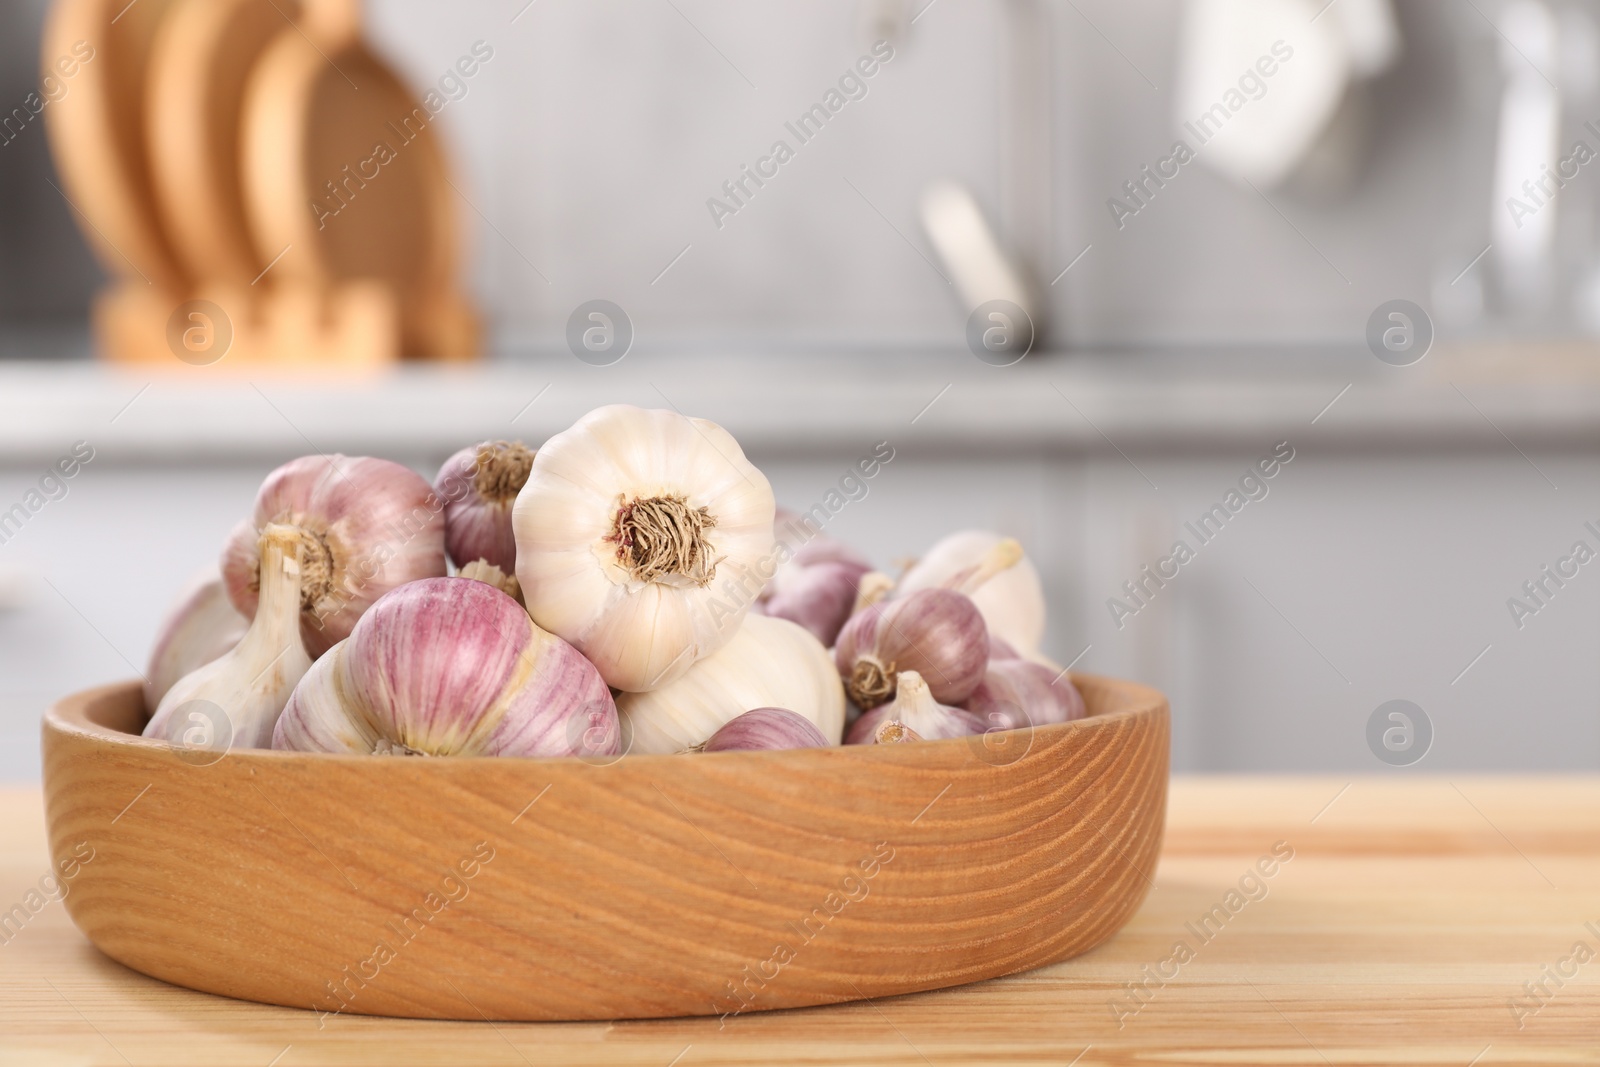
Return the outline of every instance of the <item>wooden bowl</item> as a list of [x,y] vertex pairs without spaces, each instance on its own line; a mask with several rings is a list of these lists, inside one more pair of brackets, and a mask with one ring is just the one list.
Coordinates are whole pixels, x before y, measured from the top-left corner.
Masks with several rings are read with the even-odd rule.
[[1111,937],[1135,912],[1151,883],[1163,830],[1168,772],[1169,711],[1161,693],[1130,683],[1076,674],[1091,715],[1080,721],[974,739],[772,752],[576,759],[386,759],[239,749],[200,766],[196,753],[134,735],[145,721],[139,684],[131,682],[68,696],[44,717],[44,795],[53,861],[79,859],[65,904],[75,922],[103,952],[140,972],[201,991],[325,1012],[478,1020],[577,1020],[724,1014],[813,1005],[945,987],[1030,969],[1084,952]]

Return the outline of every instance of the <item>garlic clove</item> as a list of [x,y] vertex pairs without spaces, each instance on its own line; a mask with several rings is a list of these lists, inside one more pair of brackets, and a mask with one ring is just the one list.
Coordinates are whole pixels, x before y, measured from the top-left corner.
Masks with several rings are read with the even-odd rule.
[[1071,721],[1085,716],[1086,709],[1082,696],[1064,671],[1054,671],[1040,664],[1019,658],[991,660],[983,680],[962,706],[994,729],[1012,729]]
[[[871,569],[869,563],[842,541],[818,532],[816,525],[786,509],[777,508],[775,525],[784,559],[757,598],[754,611],[802,624],[826,646],[832,646],[842,625],[856,609],[859,582]],[[788,546],[797,544],[791,552]]]
[[443,502],[422,477],[402,465],[374,457],[306,456],[286,463],[269,474],[258,492],[253,516],[237,525],[222,555],[223,578],[235,607],[248,618],[256,612],[257,538],[267,523],[290,524],[299,530],[302,541],[301,564],[304,574],[300,625],[306,648],[316,657],[350,633],[357,619],[384,593],[408,581],[445,575]]
[[485,582],[516,600],[520,604],[524,603],[521,587],[514,573],[508,575],[499,567],[483,559],[479,559],[464,565],[459,572],[459,577]]
[[147,667],[144,691],[147,712],[153,714],[168,690],[183,676],[220,657],[237,645],[250,624],[232,605],[217,569],[213,566],[188,586],[160,625]]
[[839,631],[852,613],[858,597],[858,581],[867,572],[863,564],[829,560],[801,567],[786,575],[781,567],[777,576],[783,580],[766,600],[759,605],[764,614],[794,622],[804,627],[826,646],[834,644]]
[[611,687],[638,693],[668,684],[733,639],[756,591],[738,584],[772,563],[774,503],[768,479],[746,460],[734,438],[716,424],[667,411],[612,404],[593,411],[540,447],[513,511],[518,574],[531,616],[542,627],[566,639],[592,660]]
[[906,670],[899,673],[898,690],[894,701],[863,713],[851,727],[845,740],[846,744],[873,744],[880,726],[888,722],[896,722],[916,735],[918,739],[934,740],[970,736],[985,733],[985,724],[978,717],[960,708],[943,705],[936,700],[924,679],[915,671]]
[[537,627],[517,602],[485,582],[459,578],[424,579],[386,593],[358,622],[349,639],[329,651],[295,691],[273,737],[273,748],[301,751],[481,756],[615,755],[622,739],[611,694],[594,667],[567,643]]
[[721,726],[699,749],[705,752],[788,749],[829,746],[828,742],[814,724],[807,719],[785,708],[767,707],[744,712]]
[[516,548],[511,516],[513,505],[531,470],[535,452],[519,441],[485,441],[460,450],[444,462],[434,482],[434,492],[445,501],[444,509],[446,549],[451,560],[462,568],[474,560],[483,560],[509,574],[516,570]]
[[632,753],[675,753],[702,743],[728,721],[755,707],[784,707],[809,720],[830,744],[837,743],[844,726],[845,702],[843,687],[827,651],[809,631],[786,620],[751,614],[724,648],[696,663],[675,682],[645,693],[623,693],[618,699],[619,710],[633,738]]
[[991,632],[990,637],[990,659],[991,663],[996,660],[1019,660],[1023,658],[1019,652],[1008,642]]
[[943,589],[921,589],[907,596],[878,603],[851,617],[839,633],[834,651],[836,664],[852,700],[865,711],[894,699],[898,674],[912,670],[924,678],[938,701],[953,704],[965,699],[981,683],[989,652],[989,640],[983,618],[973,602],[961,593]]
[[904,595],[926,588],[962,588],[978,607],[990,631],[1016,648],[1026,658],[1036,658],[1045,627],[1047,612],[1039,573],[1014,540],[989,531],[971,530],[951,534],[934,545],[901,579],[896,595]]
[[301,637],[300,610],[303,574],[299,559],[304,543],[299,528],[283,524],[268,524],[259,538],[256,554],[260,561],[259,596],[254,619],[238,644],[224,655],[183,677],[168,690],[143,735],[205,749],[269,747],[276,722],[293,690],[312,664]]

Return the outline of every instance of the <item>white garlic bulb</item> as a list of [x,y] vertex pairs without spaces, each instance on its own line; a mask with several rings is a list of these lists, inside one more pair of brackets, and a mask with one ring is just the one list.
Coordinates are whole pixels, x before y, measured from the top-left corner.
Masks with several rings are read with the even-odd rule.
[[[538,625],[570,642],[592,661],[610,686],[629,692],[649,691],[681,677],[698,661],[724,646],[737,632],[751,602],[773,566],[775,497],[765,476],[746,460],[736,440],[718,425],[668,411],[613,405],[596,409],[540,447],[513,510],[517,574],[530,615]],[[738,710],[786,701],[764,699],[742,704]],[[748,591],[741,593],[734,580],[744,580]]]
[[231,651],[176,681],[162,699],[143,735],[198,749],[270,748],[274,727],[296,685],[312,665],[301,635],[302,569],[300,559],[304,545],[301,528],[285,524],[267,524],[255,546],[260,560],[256,614],[243,638]]
[[631,753],[675,753],[704,743],[723,725],[753,707],[783,707],[809,720],[830,744],[838,744],[844,728],[845,700],[842,682],[828,652],[811,633],[795,623],[774,617],[751,615],[724,647],[692,666],[681,678],[648,693],[625,693],[617,699],[626,735],[631,733]]
[[144,688],[146,708],[152,715],[169,689],[182,677],[223,655],[239,643],[250,622],[235,609],[217,568],[213,566],[191,583],[181,595],[160,626],[149,660]]
[[952,588],[966,593],[980,609],[990,634],[1010,644],[1027,659],[1040,659],[1039,646],[1045,630],[1046,608],[1040,575],[1013,540],[989,531],[971,530],[951,534],[937,542],[901,579],[894,595],[899,596],[924,588]]

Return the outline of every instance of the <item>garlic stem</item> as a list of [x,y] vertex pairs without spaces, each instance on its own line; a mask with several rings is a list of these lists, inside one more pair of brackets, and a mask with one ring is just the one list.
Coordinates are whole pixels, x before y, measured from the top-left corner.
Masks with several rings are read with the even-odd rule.
[[1017,565],[1024,557],[1023,549],[1015,538],[1004,538],[985,551],[976,564],[954,575],[944,584],[945,588],[971,595],[996,575]]
[[878,744],[901,743],[919,741],[923,739],[919,734],[898,720],[892,719],[886,719],[878,725],[873,734],[873,743]]
[[302,571],[301,560],[307,544],[299,527],[286,524],[269,524],[263,531],[261,543],[258,614],[266,614],[267,626],[253,628],[246,634],[245,643],[271,641],[275,650],[287,647],[290,640],[298,641],[297,615],[301,609]]
[[675,578],[686,579],[702,587],[714,580],[717,561],[710,559],[710,547],[704,533],[718,523],[706,506],[692,508],[682,494],[637,499],[619,503],[609,540],[617,544],[617,557],[637,582],[652,582]]
[[458,576],[486,583],[496,588],[517,600],[519,604],[524,602],[519,581],[514,574],[507,574],[497,566],[485,560],[479,559],[469,563],[459,569]]
[[857,706],[863,709],[869,709],[885,703],[894,697],[896,690],[896,665],[892,662],[886,665],[872,655],[863,655],[857,660],[846,683],[848,693]]
[[881,572],[873,571],[865,574],[859,580],[856,599],[851,614],[857,613],[886,598],[895,585],[894,579]]
[[476,472],[473,486],[485,500],[509,507],[527,480],[535,457],[535,452],[520,441],[497,441],[480,444],[476,456]]
[[[846,744],[866,744],[908,739],[935,740],[961,737],[985,733],[985,724],[976,716],[961,708],[939,704],[922,675],[910,670],[901,670],[899,674],[896,694],[893,702],[867,711],[854,722],[846,737]],[[913,738],[896,737],[894,729],[888,730],[888,737],[880,738],[880,730],[891,723],[912,734]]]
[[[253,621],[238,645],[225,655],[178,680],[165,695],[143,734],[194,747],[212,750],[229,747],[254,748],[269,746],[275,725],[297,684],[311,667],[301,631],[302,539],[298,525],[266,524],[257,542],[259,596]],[[223,731],[218,715],[227,717],[227,731]],[[201,734],[206,739],[194,743],[190,738]]]

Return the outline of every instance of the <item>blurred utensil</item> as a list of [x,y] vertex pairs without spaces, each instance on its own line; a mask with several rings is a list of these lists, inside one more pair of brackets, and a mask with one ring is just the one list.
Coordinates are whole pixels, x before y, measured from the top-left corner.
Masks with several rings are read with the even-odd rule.
[[1191,0],[1180,41],[1180,81],[1175,97],[1177,124],[1201,143],[1190,143],[1200,160],[1236,181],[1267,189],[1295,178],[1309,190],[1342,190],[1352,182],[1365,152],[1369,132],[1361,85],[1393,66],[1402,46],[1391,0],[1341,0],[1325,5],[1308,0]]
[[267,45],[300,14],[297,0],[175,0],[154,39],[145,110],[154,185],[168,234],[190,276],[246,286],[258,277],[277,249],[262,255],[251,239],[240,181],[240,115],[247,79]]
[[372,53],[358,36],[359,6],[352,0],[310,0],[304,27],[282,29],[264,52],[246,87],[241,122],[244,196],[257,249],[262,256],[283,256],[274,272],[315,287],[351,280],[376,278],[392,286],[400,301],[402,349],[408,355],[461,360],[477,354],[478,326],[474,311],[457,289],[458,231],[452,182],[432,124],[433,117],[381,58]]
[[66,195],[79,215],[87,239],[110,274],[170,290],[180,290],[187,279],[162,228],[148,162],[144,87],[157,29],[174,0],[58,0],[48,16],[42,42],[42,66],[50,70],[61,56],[72,56],[75,43],[86,42],[93,50],[93,59],[80,65],[71,92],[52,104],[45,126]]
[[964,312],[969,314],[980,305],[991,300],[1007,300],[1024,310],[1032,322],[1035,337],[1042,332],[1041,309],[1030,293],[1022,272],[1002,248],[996,234],[967,186],[951,181],[939,181],[928,185],[920,200],[921,222],[959,297]]
[[1558,157],[1561,98],[1557,88],[1559,55],[1556,21],[1549,7],[1540,0],[1518,0],[1502,10],[1496,24],[1500,35],[1499,58],[1505,81],[1500,106],[1491,209],[1491,233],[1502,294],[1512,306],[1529,311],[1545,306],[1551,298],[1552,258],[1558,209],[1555,182],[1545,178]]

